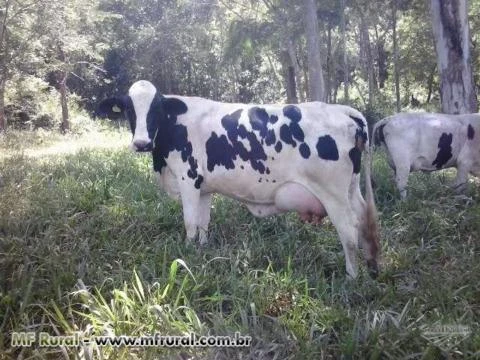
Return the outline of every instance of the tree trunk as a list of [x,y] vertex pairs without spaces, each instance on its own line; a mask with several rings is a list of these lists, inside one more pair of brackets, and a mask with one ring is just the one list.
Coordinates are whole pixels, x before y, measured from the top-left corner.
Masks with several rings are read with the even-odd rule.
[[288,66],[287,69],[287,75],[286,73],[287,79],[287,102],[291,104],[294,103],[298,103],[298,100],[296,91],[296,87],[295,72],[293,66]]
[[428,78],[427,87],[428,91],[427,96],[426,103],[430,103],[433,91],[433,87],[435,71],[436,71],[436,66],[433,66],[431,70]]
[[341,16],[340,20],[341,36],[341,40],[343,56],[343,67],[344,97],[346,102],[350,101],[349,100],[349,77],[348,62],[346,42],[346,32],[345,9],[345,0],[340,0],[340,12]]
[[62,132],[66,132],[70,129],[69,118],[68,108],[67,97],[67,90],[66,83],[68,74],[65,70],[62,74],[62,78],[59,85],[60,85],[60,100],[62,112],[62,119],[61,128]]
[[394,78],[395,84],[396,106],[396,111],[399,112],[401,111],[400,87],[399,61],[398,39],[397,36],[397,0],[393,0],[392,21],[393,32],[394,64]]
[[10,1],[6,1],[5,7],[0,15],[0,132],[6,131],[7,123],[5,113],[5,92],[7,77],[7,62],[6,58],[8,53],[7,25],[7,21],[9,10],[10,5]]
[[296,86],[297,89],[298,87],[298,97],[297,101],[300,100],[300,102],[305,102],[304,93],[302,90],[302,83],[301,68],[299,63],[297,57],[293,40],[290,39],[288,42],[287,47],[288,54],[290,58],[290,62],[292,66],[293,66]]
[[327,50],[326,71],[326,93],[325,97],[327,102],[331,102],[331,81],[332,75],[331,73],[334,68],[332,65],[332,35],[331,37],[332,30],[330,26],[331,25],[328,25],[327,34]]
[[437,62],[440,79],[440,91],[443,113],[456,114],[477,112],[478,104],[473,81],[470,53],[470,41],[468,20],[467,13],[467,0],[431,0],[431,7],[433,30],[437,55]]
[[309,99],[315,101],[325,101],[324,83],[320,53],[318,24],[316,0],[304,0],[304,13],[305,21],[308,63],[309,85]]
[[5,90],[6,80],[2,74],[0,74],[0,132],[2,132],[6,130],[7,124],[5,113]]
[[297,93],[296,88],[295,73],[294,66],[291,64],[290,57],[287,50],[281,51],[281,61],[283,70],[283,74],[286,92],[287,98],[287,103],[291,104],[294,103],[298,103]]
[[364,59],[364,71],[367,79],[368,85],[368,101],[369,105],[373,105],[375,89],[376,88],[375,83],[374,65],[373,58],[367,24],[366,25],[365,19],[361,18],[360,27],[360,46],[362,50],[362,56]]

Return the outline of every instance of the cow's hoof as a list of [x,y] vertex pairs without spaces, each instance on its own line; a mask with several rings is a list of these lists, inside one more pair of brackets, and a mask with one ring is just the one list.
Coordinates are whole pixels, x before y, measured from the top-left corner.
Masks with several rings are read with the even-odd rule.
[[373,259],[369,260],[367,260],[367,265],[369,274],[372,279],[376,279],[377,278],[379,273],[379,269],[377,261]]

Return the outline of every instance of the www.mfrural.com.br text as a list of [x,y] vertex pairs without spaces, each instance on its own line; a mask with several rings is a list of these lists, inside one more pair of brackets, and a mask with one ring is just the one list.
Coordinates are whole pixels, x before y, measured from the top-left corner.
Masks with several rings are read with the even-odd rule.
[[66,336],[55,336],[45,332],[36,333],[34,332],[12,332],[11,347],[27,347],[31,346],[50,347],[60,347],[58,346],[72,347],[93,345],[100,346],[106,346],[147,347],[166,347],[170,348],[179,347],[247,347],[251,345],[252,338],[249,336],[242,336],[238,331],[232,336],[202,336],[192,333],[182,336],[171,336],[158,333],[146,336],[127,336],[123,335],[117,336],[85,336],[80,333]]

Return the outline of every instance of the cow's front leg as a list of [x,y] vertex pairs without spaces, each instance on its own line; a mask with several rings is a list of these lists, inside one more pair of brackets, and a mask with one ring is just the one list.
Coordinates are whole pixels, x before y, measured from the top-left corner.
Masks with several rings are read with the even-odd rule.
[[190,187],[183,187],[181,190],[181,196],[183,211],[184,221],[186,232],[186,241],[194,241],[197,234],[197,231],[200,224],[200,219],[201,215],[200,212],[201,208],[200,203],[200,190],[195,188],[194,185]]
[[463,164],[459,164],[457,167],[457,174],[453,186],[454,191],[458,193],[462,193],[467,189],[467,185],[469,170],[469,166],[467,166]]
[[200,197],[200,211],[199,234],[199,239],[200,245],[205,245],[208,241],[208,227],[210,220],[211,204],[212,198],[212,194],[202,194]]
[[395,181],[402,200],[405,200],[407,196],[407,191],[406,189],[408,181],[409,173],[409,168],[406,166],[398,166],[396,167],[395,176]]

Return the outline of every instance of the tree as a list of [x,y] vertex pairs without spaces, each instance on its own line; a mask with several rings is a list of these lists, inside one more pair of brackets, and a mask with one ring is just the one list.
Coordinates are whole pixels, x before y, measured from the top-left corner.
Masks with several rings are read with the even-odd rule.
[[467,0],[431,0],[431,11],[434,37],[437,56],[438,69],[440,77],[440,90],[443,112],[453,114],[477,112],[478,104],[473,81],[470,53],[470,44],[469,29],[467,13]]
[[346,25],[345,12],[346,8],[345,4],[345,0],[340,0],[340,24],[341,36],[342,58],[342,70],[343,74],[344,92],[344,97],[346,102],[350,101],[349,100],[349,80],[348,59],[347,55],[346,34]]
[[323,101],[325,100],[325,90],[322,66],[320,50],[319,37],[318,22],[316,0],[304,0],[304,9],[305,27],[307,46],[308,69],[309,79],[308,83],[309,95],[310,100]]
[[393,0],[392,13],[392,31],[394,55],[394,75],[395,87],[396,111],[399,112],[401,111],[400,90],[400,82],[399,59],[398,41],[397,30],[397,0]]
[[[85,0],[81,1],[71,0],[60,1],[50,0],[48,8],[38,9],[38,30],[42,35],[40,39],[48,57],[47,62],[47,69],[55,87],[59,93],[62,118],[60,128],[63,133],[70,129],[68,102],[69,89],[68,84],[69,78],[73,76],[82,81],[82,77],[76,73],[83,68],[102,60],[96,49],[99,45],[94,38],[96,19],[102,17],[96,8],[98,4],[96,0]],[[47,23],[44,18],[51,18]]]
[[29,20],[37,9],[43,5],[43,1],[23,1],[5,0],[4,7],[0,8],[0,132],[5,130],[7,126],[7,121],[5,113],[5,95],[7,82],[15,71],[21,71],[29,66],[36,57],[33,53],[34,44]]

